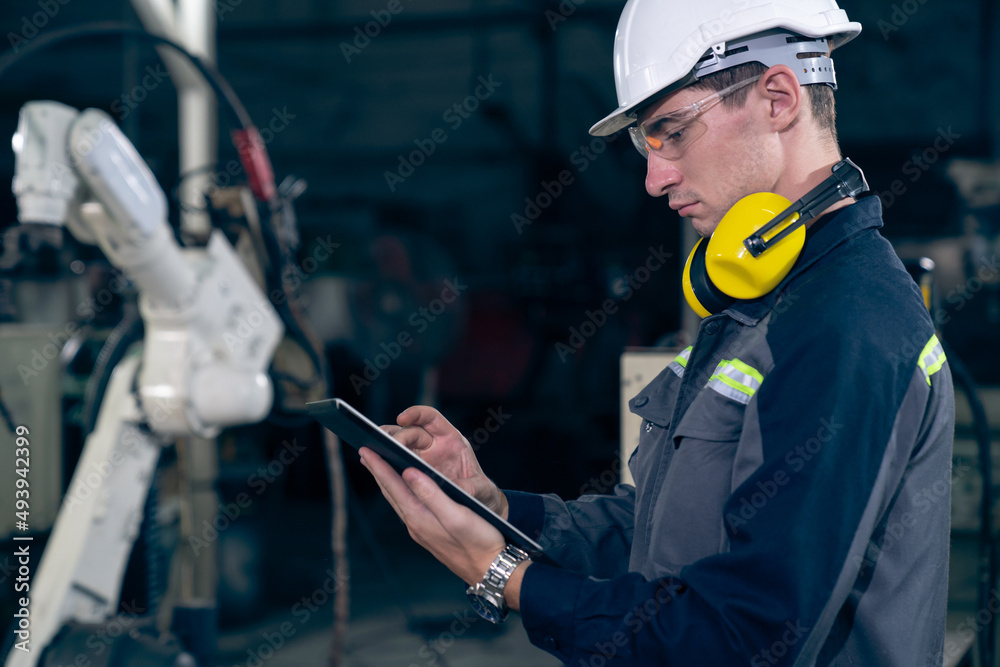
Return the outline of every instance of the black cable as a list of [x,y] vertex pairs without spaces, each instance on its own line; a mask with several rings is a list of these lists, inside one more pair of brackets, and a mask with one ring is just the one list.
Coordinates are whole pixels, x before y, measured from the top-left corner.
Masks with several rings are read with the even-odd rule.
[[[234,90],[213,64],[194,55],[172,40],[118,22],[93,22],[70,28],[55,30],[38,37],[16,51],[11,51],[0,57],[0,77],[13,65],[20,60],[41,50],[64,41],[113,35],[133,37],[141,41],[169,46],[188,59],[228,108],[242,129],[247,130],[255,127],[248,113]],[[268,211],[261,211],[262,229],[268,254],[279,261],[271,263],[279,267],[276,275],[268,276],[269,290],[278,288],[285,297],[276,309],[282,314],[290,334],[296,339],[314,364],[317,380],[323,379],[321,356],[317,349],[317,343],[306,331],[300,315],[290,303],[292,296],[284,284],[283,274],[286,267],[293,264],[294,260],[280,242],[273,227],[272,215],[289,215],[283,208],[289,204],[283,202],[276,196],[269,202]]]
[[125,303],[123,317],[109,335],[99,353],[92,372],[85,389],[82,416],[83,434],[85,438],[96,427],[99,410],[114,369],[123,358],[129,346],[142,338],[144,327],[136,303]]
[[[982,480],[982,490],[980,516],[978,608],[988,610],[990,597],[997,584],[997,552],[992,519],[993,495],[991,433],[986,413],[979,396],[975,381],[967,367],[946,343],[940,339],[955,381],[967,396],[973,420],[973,427],[978,445],[979,468]],[[992,667],[995,663],[996,637],[996,620],[991,615],[990,622],[977,634],[981,667]]]
[[[281,242],[275,229],[276,218],[287,224],[295,223],[290,197],[280,197],[275,187],[266,211],[259,208],[262,233],[271,268],[266,271],[269,297],[276,288],[283,297],[275,306],[285,323],[289,334],[295,338],[314,365],[316,380],[329,390],[332,378],[322,353],[322,346],[310,333],[295,303],[295,295],[284,278],[286,269],[294,264],[293,250]],[[113,35],[133,37],[141,41],[169,46],[187,58],[232,113],[240,127],[245,131],[256,130],[250,116],[229,83],[213,65],[200,59],[172,40],[123,24],[112,22],[96,22],[46,33],[18,51],[9,52],[0,58],[0,77],[16,62],[40,50],[67,40]],[[88,384],[84,415],[85,434],[96,424],[97,413],[112,370],[123,355],[136,331],[141,332],[142,319],[132,310],[115,329],[102,349],[95,372],[96,380]],[[330,461],[331,483],[335,491],[342,488],[344,482],[342,468]],[[335,623],[335,640],[343,636],[346,618],[338,618]],[[339,445],[331,450],[331,456],[340,457]],[[333,528],[336,542],[339,528],[335,520]],[[266,159],[266,149],[262,144],[257,147]],[[335,653],[330,657],[335,660],[339,654]]]
[[[180,174],[178,180],[171,189],[169,195],[170,201],[175,202],[180,210],[184,211],[205,212],[211,212],[211,207],[207,204],[201,207],[191,206],[182,201],[179,195],[179,191],[185,180],[202,174],[209,173],[215,175],[215,170],[219,163],[215,163],[210,165],[204,165],[187,171]],[[214,185],[217,185],[217,179],[212,179],[215,181]]]
[[[296,296],[291,287],[291,281],[285,281],[285,269],[296,266],[291,251],[282,244],[275,231],[271,215],[290,215],[286,212],[278,212],[273,208],[269,212],[261,205],[257,210],[260,221],[260,230],[266,253],[272,260],[265,274],[268,296],[272,297],[276,291],[284,297],[276,301],[274,297],[270,299],[272,304],[281,315],[290,335],[294,337],[313,363],[317,382],[323,382],[328,391],[331,387],[329,373],[324,371],[326,364],[322,351],[322,346],[306,329],[301,315],[296,309]],[[291,206],[286,201],[284,206]]]
[[145,615],[155,617],[167,588],[168,574],[168,564],[163,553],[161,530],[158,516],[160,487],[159,465],[153,472],[143,512],[143,520],[140,530],[145,569],[145,590],[147,598],[147,607]]
[[70,40],[113,35],[133,37],[142,41],[169,46],[187,58],[201,74],[220,99],[224,100],[236,120],[244,130],[253,127],[253,122],[242,103],[228,82],[213,65],[192,54],[179,44],[171,40],[128,25],[116,22],[95,22],[73,27],[50,31],[36,38],[16,51],[9,51],[0,58],[0,76],[17,61],[49,46]]
[[4,401],[2,393],[2,389],[0,389],[0,417],[8,428],[12,434],[16,435],[16,422],[11,411]]

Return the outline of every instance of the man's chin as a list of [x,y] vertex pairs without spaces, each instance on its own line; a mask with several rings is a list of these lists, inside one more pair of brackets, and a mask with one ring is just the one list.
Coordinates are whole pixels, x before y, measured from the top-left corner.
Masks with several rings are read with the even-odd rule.
[[706,239],[711,237],[718,225],[718,221],[707,220],[699,217],[693,217],[688,219],[697,233]]

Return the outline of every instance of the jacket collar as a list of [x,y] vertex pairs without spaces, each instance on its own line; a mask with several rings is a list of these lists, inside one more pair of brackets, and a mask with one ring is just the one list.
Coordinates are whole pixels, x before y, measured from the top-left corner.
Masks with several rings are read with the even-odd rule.
[[864,230],[883,227],[881,202],[878,196],[870,196],[860,199],[855,203],[820,217],[807,231],[807,238],[801,254],[788,274],[775,289],[766,295],[752,300],[738,301],[723,312],[745,325],[754,326],[769,313],[788,284],[840,244]]

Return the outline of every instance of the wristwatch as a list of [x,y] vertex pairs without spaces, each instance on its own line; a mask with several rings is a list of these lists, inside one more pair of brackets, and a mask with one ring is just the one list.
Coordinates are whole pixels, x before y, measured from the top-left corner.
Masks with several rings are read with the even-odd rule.
[[466,592],[468,600],[478,614],[492,623],[504,622],[508,614],[508,606],[504,599],[503,592],[509,578],[520,563],[530,559],[527,553],[513,545],[507,545],[505,549],[498,555],[491,565],[482,582],[469,586]]

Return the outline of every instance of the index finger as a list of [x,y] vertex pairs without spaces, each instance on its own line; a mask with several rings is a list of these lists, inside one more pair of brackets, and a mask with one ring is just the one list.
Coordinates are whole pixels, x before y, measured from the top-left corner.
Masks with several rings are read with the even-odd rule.
[[430,448],[434,442],[433,436],[420,427],[415,427],[407,428],[400,426],[388,425],[378,427],[384,432],[411,450],[418,451]]
[[439,437],[458,434],[457,429],[434,407],[418,405],[405,409],[397,418],[397,423],[404,427],[421,427],[432,436]]

